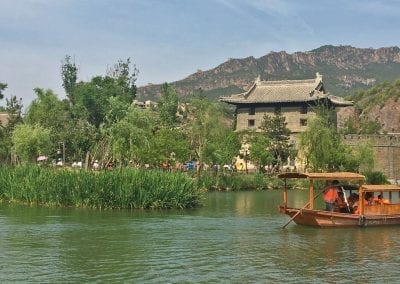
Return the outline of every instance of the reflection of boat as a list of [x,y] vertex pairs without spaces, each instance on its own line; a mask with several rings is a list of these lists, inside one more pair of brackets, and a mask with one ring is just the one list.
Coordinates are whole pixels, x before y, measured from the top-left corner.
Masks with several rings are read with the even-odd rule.
[[[292,221],[300,225],[314,226],[323,227],[374,226],[395,225],[400,224],[400,186],[394,185],[367,185],[363,184],[365,177],[359,174],[346,172],[338,172],[336,173],[284,173],[279,175],[280,178],[285,180],[285,187],[284,191],[283,204],[279,206],[280,212],[286,214],[291,217],[290,221],[283,226],[284,227]],[[315,190],[319,181],[333,181],[337,179],[340,183],[339,189],[343,192],[345,197],[348,194],[356,194],[357,198],[358,210],[354,213],[350,210],[351,206],[345,198],[348,210],[347,212],[328,211],[321,209],[314,208],[314,200],[323,192]],[[296,208],[288,207],[287,179],[306,179],[308,183],[309,201],[303,208]],[[367,201],[368,197],[377,199],[378,195],[388,199],[388,202],[381,202],[377,201],[369,203]]]

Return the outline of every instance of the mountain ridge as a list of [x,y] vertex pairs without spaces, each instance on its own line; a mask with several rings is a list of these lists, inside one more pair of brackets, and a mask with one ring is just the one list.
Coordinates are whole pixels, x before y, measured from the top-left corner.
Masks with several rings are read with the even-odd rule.
[[[242,92],[251,86],[255,79],[259,76],[263,80],[283,80],[306,79],[314,78],[316,71],[323,75],[324,84],[329,93],[340,96],[348,96],[358,89],[365,89],[383,81],[396,79],[400,77],[400,48],[396,46],[376,48],[358,48],[347,45],[334,46],[330,45],[325,45],[309,51],[289,53],[285,51],[271,52],[258,58],[251,56],[243,58],[232,58],[209,70],[195,72],[182,79],[171,83],[176,89],[179,96],[184,97],[200,92],[211,99],[215,99],[219,97]],[[137,98],[143,100],[148,99],[157,100],[160,96],[160,84],[152,84],[138,87]]]

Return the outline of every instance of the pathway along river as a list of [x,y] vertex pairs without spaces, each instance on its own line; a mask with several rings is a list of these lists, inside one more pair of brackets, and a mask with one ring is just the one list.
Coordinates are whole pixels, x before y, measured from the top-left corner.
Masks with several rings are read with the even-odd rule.
[[[23,206],[0,205],[0,282],[75,282],[194,283],[270,283],[276,282],[293,283],[305,283],[394,282],[400,278],[400,240],[399,227],[340,229],[320,229],[298,226],[292,223],[285,229],[280,228],[290,219],[276,211],[282,196],[282,191],[263,191],[259,192],[248,192],[208,193],[204,202],[204,207],[192,210],[166,211],[101,211],[85,209],[36,208]],[[300,207],[306,203],[306,191],[292,191],[289,197],[297,199]]]

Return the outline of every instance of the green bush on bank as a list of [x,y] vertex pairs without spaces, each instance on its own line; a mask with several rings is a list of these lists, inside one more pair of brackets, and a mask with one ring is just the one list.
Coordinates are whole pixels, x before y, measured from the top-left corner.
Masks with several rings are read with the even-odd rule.
[[40,167],[36,166],[23,166],[12,168],[4,167],[0,169],[0,199],[5,202],[19,202],[55,206],[70,206],[100,208],[156,209],[171,208],[189,208],[199,206],[202,195],[191,178],[182,173],[175,173],[124,168],[98,172]]

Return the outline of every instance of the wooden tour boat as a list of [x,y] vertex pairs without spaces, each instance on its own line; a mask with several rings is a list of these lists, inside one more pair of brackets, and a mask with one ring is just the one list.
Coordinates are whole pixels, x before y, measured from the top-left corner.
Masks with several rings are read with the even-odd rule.
[[[280,212],[286,214],[292,218],[282,227],[284,228],[292,221],[300,225],[323,227],[362,227],[375,226],[400,225],[400,186],[396,185],[370,185],[364,184],[365,176],[356,173],[346,172],[337,172],[335,173],[287,173],[279,174],[278,177],[285,180],[285,186],[283,196],[283,204],[279,206]],[[321,181],[329,182],[338,181],[337,190],[342,193],[344,204],[344,208],[335,207],[334,211],[328,211],[324,208],[314,208],[314,202],[316,198],[321,196],[325,188],[317,189],[318,185],[321,185]],[[301,208],[288,207],[287,179],[306,179],[308,183],[309,202]]]

